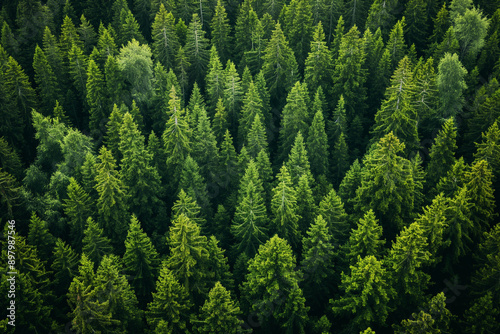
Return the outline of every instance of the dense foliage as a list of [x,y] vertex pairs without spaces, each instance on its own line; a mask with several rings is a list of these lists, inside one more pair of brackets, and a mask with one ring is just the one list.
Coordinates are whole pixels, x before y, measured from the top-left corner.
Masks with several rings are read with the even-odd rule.
[[0,222],[2,228],[0,310],[8,307],[7,221],[16,220],[16,327],[1,318],[0,332],[11,333],[361,333],[493,333],[500,331],[500,225],[498,216],[500,180],[500,2],[495,0],[182,0],[12,0],[0,5]]

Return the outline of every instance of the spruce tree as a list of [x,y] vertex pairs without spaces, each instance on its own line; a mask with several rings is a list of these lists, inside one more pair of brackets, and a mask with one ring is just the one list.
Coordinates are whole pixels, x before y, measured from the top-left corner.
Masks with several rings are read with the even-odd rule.
[[186,36],[185,52],[188,56],[188,60],[191,65],[190,68],[190,76],[192,81],[203,82],[210,56],[208,48],[209,42],[205,36],[205,32],[202,27],[198,14],[193,14]]
[[303,137],[300,131],[299,131],[296,137],[288,158],[286,165],[290,172],[291,179],[294,186],[298,186],[298,181],[301,176],[305,174],[308,177],[310,185],[314,183],[314,180],[312,176],[308,157],[308,153],[306,149]]
[[216,47],[223,62],[227,61],[231,53],[229,46],[232,40],[230,35],[231,31],[231,27],[228,20],[226,11],[224,3],[220,0],[218,0],[215,9],[215,13],[212,19],[210,27],[212,39],[211,40],[212,45]]
[[309,89],[312,91],[316,91],[319,86],[325,87],[326,88],[329,84],[331,76],[332,53],[328,48],[325,41],[325,36],[321,22],[319,22],[314,32],[313,39],[310,46],[310,50],[309,54],[305,60],[304,80],[307,84]]
[[105,255],[111,254],[113,250],[110,243],[111,241],[107,237],[103,236],[103,229],[99,228],[96,222],[89,216],[86,223],[86,228],[84,232],[84,237],[82,242],[83,246],[82,248],[83,252],[88,258],[91,261],[97,266]]
[[149,303],[146,313],[146,319],[151,328],[156,329],[162,327],[165,332],[185,332],[187,328],[187,315],[191,306],[191,303],[188,297],[187,289],[180,284],[174,275],[173,271],[169,269],[166,262],[163,262],[160,272],[158,281],[156,283],[156,292],[153,292],[153,301]]
[[95,179],[96,183],[95,187],[99,196],[97,204],[99,219],[99,224],[103,229],[107,237],[111,239],[117,250],[122,250],[127,228],[126,223],[128,216],[127,212],[128,208],[126,204],[128,197],[125,187],[116,168],[115,160],[112,156],[110,151],[103,146],[100,150],[99,155],[100,162],[97,166],[97,174]]
[[485,160],[479,160],[472,165],[471,169],[466,175],[468,194],[470,200],[474,205],[471,211],[471,218],[474,224],[474,231],[476,235],[481,234],[482,231],[486,231],[494,218],[497,214],[495,212],[496,202],[495,204],[494,190],[492,187],[492,172],[488,164]]
[[268,152],[268,145],[266,133],[265,129],[261,121],[261,117],[257,113],[254,118],[253,123],[248,133],[245,145],[248,147],[248,151],[251,157],[256,159],[260,152],[263,151],[266,153]]
[[43,50],[37,45],[35,49],[35,52],[33,60],[33,67],[35,71],[35,82],[37,83],[38,93],[40,98],[42,102],[42,111],[47,115],[49,111],[53,110],[58,92],[57,80],[52,68],[49,63],[45,54]]
[[438,115],[443,118],[446,118],[452,116],[456,116],[461,110],[464,103],[463,91],[467,88],[464,78],[468,71],[462,66],[457,54],[446,53],[439,63],[437,82],[440,99],[440,109]]
[[329,152],[328,139],[325,130],[325,123],[322,110],[318,110],[315,114],[308,132],[306,147],[309,154],[311,165],[311,171],[316,177],[320,175],[328,175],[329,167]]
[[[238,134],[241,147],[248,137],[251,130],[255,122],[255,117],[259,115],[259,120],[264,120],[262,101],[254,84],[252,80],[250,83],[244,99],[243,104],[239,118]],[[255,155],[259,152],[255,152],[254,151]]]
[[234,128],[237,124],[238,114],[242,100],[242,94],[241,81],[239,75],[233,62],[230,59],[226,65],[224,77],[225,81],[224,86],[224,101],[228,117],[228,120],[230,125],[230,129]]
[[194,199],[186,194],[186,193],[182,188],[179,192],[178,199],[174,204],[172,208],[172,221],[176,220],[179,216],[183,214],[193,222],[197,224],[202,228],[206,227],[206,221],[201,215],[200,211],[200,207]]
[[72,280],[76,276],[78,267],[78,255],[71,247],[59,238],[55,241],[55,246],[52,254],[53,260],[51,268],[54,272],[54,285],[55,287],[54,291],[59,299],[64,299]]
[[406,25],[405,19],[404,17],[396,23],[389,34],[389,38],[386,44],[386,49],[389,55],[390,62],[389,71],[392,74],[406,53],[407,47],[404,38],[404,32]]
[[382,238],[382,227],[378,222],[373,211],[374,210],[369,210],[359,221],[356,229],[352,229],[349,241],[349,251],[348,255],[353,263],[357,260],[358,256],[364,257],[371,256],[380,257],[381,249],[385,242]]
[[430,185],[436,185],[442,177],[444,177],[451,169],[455,161],[454,153],[457,148],[456,142],[457,130],[453,118],[449,118],[444,123],[441,130],[438,134],[433,145],[430,150],[430,161],[427,167],[427,183]]
[[210,199],[207,190],[206,182],[205,178],[201,175],[199,166],[195,160],[188,154],[184,163],[180,176],[179,189],[185,189],[186,193],[197,202],[200,206],[202,210],[204,217],[211,217],[211,208]]
[[224,97],[225,73],[223,70],[222,65],[216,47],[212,46],[210,53],[210,61],[208,67],[207,75],[205,77],[206,90],[208,97],[210,115],[215,109],[217,112],[218,105],[218,101]]
[[283,21],[285,34],[293,50],[298,64],[302,68],[310,47],[310,44],[313,37],[313,21],[310,2],[309,1],[299,0],[291,0],[291,2],[287,5]]
[[216,175],[219,164],[219,152],[216,139],[212,129],[211,123],[206,111],[205,108],[201,108],[200,113],[198,116],[198,124],[193,136],[194,142],[198,143],[193,148],[193,157],[201,167],[200,168],[200,174],[204,177],[208,184],[214,184],[216,181]]
[[125,252],[123,258],[124,268],[126,273],[131,276],[131,283],[137,296],[141,301],[144,297],[148,301],[151,293],[154,289],[155,285],[155,280],[159,265],[158,254],[146,233],[142,231],[141,224],[133,214],[125,241]]
[[275,328],[285,328],[290,332],[303,333],[309,307],[305,306],[305,299],[298,283],[300,279],[299,272],[294,271],[296,261],[291,248],[287,241],[275,235],[259,248],[259,252],[248,264],[248,273],[242,287],[242,292],[249,304],[251,310],[266,324]]
[[329,193],[322,199],[319,205],[318,212],[323,218],[326,222],[331,235],[332,235],[332,239],[335,244],[343,244],[347,241],[350,228],[347,218],[348,218],[344,208],[343,202],[334,189],[331,189]]
[[30,219],[29,232],[27,238],[28,243],[32,246],[36,247],[37,251],[41,258],[48,258],[53,248],[55,242],[55,238],[49,231],[48,227],[47,222],[39,218],[35,212],[33,212]]
[[154,57],[167,68],[173,68],[175,56],[179,48],[179,43],[178,38],[175,32],[175,20],[174,15],[166,10],[162,2],[152,24],[153,52]]
[[104,77],[101,71],[95,62],[91,59],[88,64],[87,72],[86,95],[87,102],[90,108],[90,117],[89,128],[92,132],[93,136],[97,139],[104,131],[104,125],[107,117],[105,95],[104,96],[105,88]]
[[82,241],[87,220],[95,211],[93,199],[89,195],[78,183],[74,178],[71,178],[68,186],[67,193],[68,199],[65,199],[63,205],[65,214],[69,217],[70,233],[73,247],[77,250],[80,250],[82,246]]
[[474,155],[474,157],[477,161],[481,160],[485,160],[488,164],[498,180],[499,176],[500,166],[500,131],[498,125],[498,121],[495,121],[482,136],[482,143],[476,143],[477,151]]
[[207,244],[207,248],[209,256],[206,266],[207,266],[207,271],[209,272],[207,285],[210,286],[219,282],[223,284],[230,290],[232,290],[234,286],[234,283],[228,262],[228,260],[225,254],[225,250],[219,247],[219,241],[216,237],[212,235],[208,240]]

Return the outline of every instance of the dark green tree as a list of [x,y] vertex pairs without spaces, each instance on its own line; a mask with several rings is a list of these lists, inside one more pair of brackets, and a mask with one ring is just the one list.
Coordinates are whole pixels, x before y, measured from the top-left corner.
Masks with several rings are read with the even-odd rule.
[[78,183],[74,178],[71,178],[67,191],[68,199],[65,199],[63,205],[65,214],[69,217],[70,233],[73,242],[71,243],[76,250],[80,250],[82,246],[82,241],[87,220],[95,211],[94,203],[92,198],[89,195]]
[[156,15],[152,26],[153,52],[154,57],[159,61],[167,68],[172,68],[174,65],[175,56],[179,48],[179,43],[178,38],[175,32],[175,19],[173,14],[167,11],[162,3]]
[[83,246],[82,248],[83,252],[88,258],[91,261],[97,266],[105,255],[111,254],[113,250],[110,239],[109,239],[103,235],[103,229],[99,228],[98,224],[90,217],[88,217],[87,222],[86,228],[84,232],[84,237],[82,242]]
[[190,76],[193,82],[203,82],[210,56],[208,48],[210,42],[206,39],[204,31],[198,15],[197,14],[193,14],[186,36],[186,43],[184,47],[190,64]]
[[223,63],[227,61],[232,53],[229,47],[232,41],[231,34],[231,27],[228,20],[226,11],[224,3],[220,0],[218,0],[215,9],[215,13],[212,19],[210,27],[212,39],[211,40],[212,45],[215,46],[218,51]]
[[359,221],[356,229],[352,229],[349,241],[349,251],[348,255],[352,263],[356,262],[359,256],[363,257],[370,256],[380,257],[381,249],[386,241],[382,239],[383,230],[375,216],[373,210],[369,210]]
[[325,123],[322,110],[318,110],[315,114],[308,132],[306,146],[309,153],[311,165],[311,171],[316,177],[320,175],[328,175],[329,167],[329,150],[328,139],[325,130]]
[[53,109],[58,93],[57,79],[51,66],[48,61],[46,56],[43,50],[37,45],[35,49],[35,52],[33,60],[33,67],[35,71],[35,81],[38,86],[38,94],[41,100],[42,104],[42,109],[45,115],[47,115]]
[[427,183],[430,185],[436,185],[443,176],[444,178],[455,162],[455,152],[457,148],[456,141],[457,131],[454,120],[453,118],[449,118],[444,123],[441,130],[438,134],[433,145],[430,150],[430,161],[427,167]]

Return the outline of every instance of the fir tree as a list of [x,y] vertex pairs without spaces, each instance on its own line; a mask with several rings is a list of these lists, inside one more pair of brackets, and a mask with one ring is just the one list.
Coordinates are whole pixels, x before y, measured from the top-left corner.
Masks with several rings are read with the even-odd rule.
[[188,56],[188,60],[191,65],[191,71],[190,76],[193,81],[202,82],[206,71],[209,59],[208,41],[205,36],[205,32],[202,27],[202,24],[197,14],[193,14],[187,33],[185,48],[185,51]]
[[49,63],[45,54],[43,50],[37,45],[35,49],[35,52],[33,60],[33,67],[35,71],[35,81],[38,86],[38,93],[42,102],[43,110],[46,115],[51,109],[52,111],[54,104],[55,106],[56,97],[58,93],[57,80],[52,68]]
[[234,63],[229,60],[226,66],[224,78],[225,79],[224,88],[224,100],[229,122],[232,128],[236,125],[241,102],[242,102],[242,94],[241,81],[239,75],[236,70]]
[[191,197],[187,195],[183,189],[179,190],[178,200],[174,204],[172,208],[172,221],[177,220],[182,213],[184,215],[193,222],[197,224],[201,227],[205,227],[206,221],[200,214],[200,207],[195,200]]
[[476,142],[477,151],[474,155],[474,157],[477,161],[481,160],[485,160],[495,174],[495,175],[498,180],[498,175],[500,168],[500,132],[497,121],[495,121],[482,136],[483,138],[482,142],[478,144]]
[[329,152],[328,139],[325,130],[325,124],[322,110],[318,110],[315,114],[308,132],[307,140],[306,144],[307,148],[307,152],[309,152],[312,173],[316,176],[323,175],[328,175],[329,167]]
[[132,281],[131,283],[137,296],[140,298],[146,298],[148,299],[155,286],[155,279],[159,265],[158,254],[146,233],[142,231],[141,224],[133,214],[130,224],[127,237],[125,240],[125,251],[123,259],[126,274],[131,275]]
[[437,83],[440,97],[440,107],[439,116],[443,118],[457,115],[461,111],[464,101],[462,91],[467,88],[463,77],[467,74],[467,70],[463,67],[456,54],[452,54],[446,53],[439,63]]
[[70,234],[72,238],[72,245],[78,250],[80,250],[82,246],[82,241],[86,223],[88,218],[91,217],[93,212],[95,211],[94,206],[94,202],[87,192],[82,188],[74,178],[71,178],[67,191],[68,199],[65,200],[63,205],[65,214],[68,215],[70,227]]
[[283,21],[284,27],[284,31],[294,52],[298,64],[302,68],[308,52],[313,35],[313,21],[310,2],[309,1],[299,0],[292,0],[286,8]]
[[357,228],[352,230],[349,241],[349,251],[348,255],[352,262],[355,262],[360,255],[363,258],[367,256],[372,256],[379,257],[381,249],[385,242],[382,238],[382,226],[380,226],[372,209],[369,211],[365,213],[364,217],[360,219],[357,225]]
[[89,126],[95,138],[98,138],[101,133],[104,132],[104,126],[107,115],[105,105],[106,107],[105,94],[104,96],[105,88],[104,77],[101,71],[95,62],[91,59],[88,64],[87,74],[86,93],[87,102],[90,107],[90,119]]
[[304,140],[302,135],[300,131],[299,131],[295,139],[294,143],[290,152],[288,160],[286,163],[287,167],[290,171],[291,180],[294,186],[298,186],[298,181],[301,176],[305,174],[308,178],[310,183],[313,184],[314,180],[312,176],[308,157],[308,153],[306,150]]
[[440,179],[445,176],[452,167],[455,162],[454,152],[457,148],[456,141],[456,127],[453,118],[449,118],[443,125],[441,130],[438,134],[432,147],[429,154],[431,159],[427,168],[427,183],[430,185],[436,185]]
[[474,230],[476,234],[486,230],[493,219],[496,215],[495,210],[494,190],[492,187],[492,173],[488,164],[485,160],[475,161],[470,170],[466,175],[468,194],[470,200],[474,205],[471,211],[471,217],[474,224]]
[[197,144],[193,149],[193,155],[200,167],[200,174],[207,180],[208,184],[212,184],[216,182],[216,172],[219,165],[219,151],[217,147],[217,142],[211,126],[210,120],[207,115],[205,108],[201,108],[200,113],[198,116],[198,124],[195,132],[194,133],[194,140]]
[[184,163],[180,176],[179,189],[185,189],[186,193],[198,203],[202,209],[203,215],[205,217],[211,217],[211,211],[210,200],[208,195],[206,183],[204,177],[200,174],[200,170],[199,166],[195,160],[188,155]]
[[84,237],[82,242],[83,246],[82,249],[84,254],[97,266],[105,255],[111,254],[114,251],[110,244],[110,239],[104,236],[103,235],[103,229],[99,228],[96,222],[90,217],[87,220],[87,226],[84,232]]
[[77,253],[67,244],[59,238],[55,241],[55,245],[52,255],[54,259],[50,268],[54,271],[54,283],[56,296],[63,300],[73,279],[77,275],[78,259]]
[[253,123],[248,133],[247,138],[245,143],[249,153],[252,158],[256,159],[260,152],[263,151],[266,153],[268,152],[268,145],[266,133],[265,129],[261,121],[261,117],[257,113],[254,118]]
[[327,87],[330,81],[332,69],[330,67],[333,59],[332,54],[328,48],[325,41],[325,36],[321,22],[319,22],[314,32],[313,39],[311,43],[309,55],[305,61],[304,80],[307,84],[309,89],[312,91],[316,91],[319,86]]
[[208,96],[209,108],[210,112],[217,109],[218,101],[222,99],[224,95],[225,76],[219,56],[216,47],[212,46],[210,53],[210,62],[209,62],[207,74],[205,78],[206,82],[206,91]]
[[55,238],[49,231],[47,223],[43,220],[38,217],[35,212],[33,212],[30,221],[29,228],[29,232],[27,238],[28,243],[32,246],[36,247],[38,254],[43,258],[48,258],[53,248],[55,242]]
[[[251,130],[255,122],[255,117],[259,116],[259,120],[263,120],[263,110],[262,101],[254,84],[252,80],[249,85],[248,90],[243,101],[243,105],[239,119],[238,135],[240,139],[241,147],[248,137]],[[256,155],[259,152],[252,152]]]
[[153,56],[167,68],[172,68],[174,64],[174,59],[179,47],[179,43],[178,38],[175,32],[175,20],[173,14],[167,11],[162,3],[159,8],[159,10],[156,14],[152,27],[153,49]]
[[215,9],[215,13],[213,17],[210,25],[212,38],[211,41],[212,45],[216,47],[222,59],[222,62],[226,62],[231,54],[230,48],[228,47],[231,43],[231,29],[224,4],[222,1],[218,0]]
[[348,235],[350,228],[349,224],[347,220],[347,215],[344,209],[343,202],[334,189],[331,189],[329,193],[323,198],[319,205],[318,212],[323,218],[326,222],[331,235],[332,235],[332,239],[335,244],[342,244],[348,239]]

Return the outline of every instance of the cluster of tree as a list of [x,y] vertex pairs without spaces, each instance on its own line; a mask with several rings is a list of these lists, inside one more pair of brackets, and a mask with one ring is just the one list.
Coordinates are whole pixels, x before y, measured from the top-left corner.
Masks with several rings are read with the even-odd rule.
[[[0,222],[6,236],[7,220],[16,219],[16,326],[18,333],[53,333],[69,329],[81,333],[359,333],[493,333],[500,330],[500,227],[498,216],[500,177],[500,2],[492,0],[374,0],[201,1],[120,0],[21,0],[2,3],[0,14]],[[2,238],[0,295],[7,296],[7,239]],[[2,332],[14,333],[6,318],[0,322]],[[6,310],[8,300],[2,297],[0,308]]]

